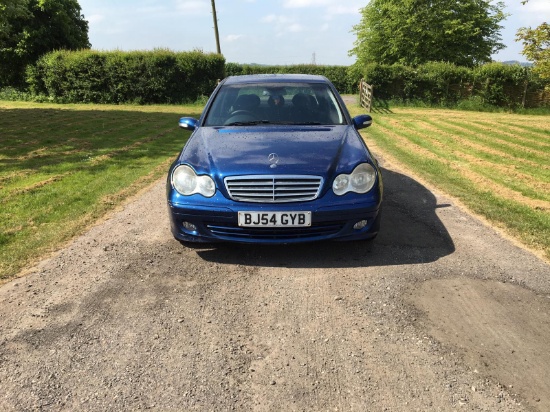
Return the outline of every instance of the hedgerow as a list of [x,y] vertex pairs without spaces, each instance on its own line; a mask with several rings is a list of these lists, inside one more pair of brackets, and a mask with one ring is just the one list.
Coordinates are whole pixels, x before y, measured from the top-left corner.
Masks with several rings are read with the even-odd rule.
[[191,102],[211,93],[219,79],[223,78],[225,61],[222,56],[215,54],[207,54],[200,52],[175,52],[160,49],[152,51],[142,51],[124,52],[120,51],[104,52],[90,50],[76,51],[58,51],[46,54],[38,60],[36,64],[27,68],[27,82],[31,93],[37,96],[45,96],[52,101],[76,103],[134,103],[141,104],[164,103],[182,103]]
[[550,96],[544,92],[545,85],[549,83],[535,75],[529,67],[499,63],[491,63],[472,69],[441,62],[434,62],[413,67],[396,64],[392,65],[372,64],[365,66],[362,71],[364,79],[374,87],[375,99],[408,102],[421,102],[430,105],[454,106],[460,102],[473,99],[478,100],[482,104],[508,108],[533,107],[550,104]]
[[257,74],[307,74],[322,75],[328,78],[335,86],[340,93],[345,94],[350,94],[357,93],[358,89],[358,85],[362,74],[353,68],[355,67],[341,66],[300,65],[278,66],[246,65],[234,63],[226,63],[226,76]]
[[296,73],[323,75],[329,78],[341,94],[356,94],[359,82],[362,78],[374,86],[375,101],[396,101],[426,105],[457,106],[465,102],[509,108],[550,106],[550,92],[545,92],[544,88],[550,81],[541,79],[526,66],[491,63],[473,69],[442,62],[433,62],[413,67],[396,64],[392,65],[372,64],[365,66],[331,66],[309,65],[269,66],[226,63],[222,56],[215,54],[206,54],[199,51],[179,52],[159,49],[149,52],[144,51],[124,52],[120,51],[102,52],[89,50],[77,51],[57,51],[45,55],[27,70],[28,96],[34,96],[36,100],[47,100],[60,102],[123,103],[149,104],[154,103],[184,103],[202,101],[211,94],[218,80],[231,75]]

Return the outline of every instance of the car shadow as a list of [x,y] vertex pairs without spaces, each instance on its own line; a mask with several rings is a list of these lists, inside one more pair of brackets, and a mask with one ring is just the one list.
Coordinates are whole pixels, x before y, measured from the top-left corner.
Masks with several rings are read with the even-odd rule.
[[374,242],[321,242],[305,244],[272,246],[243,244],[215,244],[203,249],[198,245],[195,252],[204,260],[220,263],[273,267],[316,268],[361,267],[427,263],[435,261],[454,252],[454,244],[447,230],[436,214],[438,208],[449,207],[449,204],[437,204],[437,199],[427,188],[408,176],[386,169],[382,169],[384,180],[384,200],[382,210],[381,231]]

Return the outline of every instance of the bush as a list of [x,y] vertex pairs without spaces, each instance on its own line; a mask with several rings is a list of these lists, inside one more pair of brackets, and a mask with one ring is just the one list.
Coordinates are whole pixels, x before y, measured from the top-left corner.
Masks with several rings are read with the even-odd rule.
[[483,107],[484,111],[490,106],[504,107],[508,108],[529,107],[536,104],[529,101],[528,94],[532,92],[542,91],[548,82],[544,82],[534,74],[530,68],[514,65],[507,65],[500,63],[490,63],[474,69],[456,66],[450,63],[438,62],[431,62],[413,68],[399,64],[390,65],[370,64],[362,68],[363,77],[369,84],[373,85],[375,98],[382,101],[400,101],[406,104],[423,102],[423,104],[450,107],[455,107],[460,103],[467,106]]
[[361,72],[356,67],[338,66],[304,65],[276,66],[244,65],[235,63],[226,63],[226,76],[246,75],[257,74],[303,74],[322,75],[329,79],[335,86],[338,91],[343,94],[353,94],[358,92],[358,85],[361,78]]
[[50,100],[60,102],[83,103],[134,103],[141,104],[164,103],[181,103],[194,102],[203,95],[209,95],[214,89],[218,79],[223,78],[225,61],[222,56],[215,54],[205,54],[201,52],[184,52],[178,53],[160,49],[150,52],[137,51],[133,52],[101,52],[88,50],[80,51],[58,51],[47,54],[40,58],[36,64],[27,68],[27,81],[30,92],[36,96],[44,95]]
[[523,107],[526,92],[544,89],[544,82],[534,74],[530,68],[517,65],[507,65],[500,63],[490,63],[477,68],[473,70],[474,78],[474,88],[475,94],[481,97],[485,103],[501,107],[514,108]]

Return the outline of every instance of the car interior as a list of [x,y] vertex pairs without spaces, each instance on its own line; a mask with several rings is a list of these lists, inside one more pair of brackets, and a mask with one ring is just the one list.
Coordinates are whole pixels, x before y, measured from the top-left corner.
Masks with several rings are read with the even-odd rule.
[[337,101],[330,89],[324,86],[312,87],[306,84],[285,86],[267,87],[263,85],[250,85],[235,87],[230,86],[222,89],[216,97],[205,121],[205,126],[236,126],[258,124],[324,125],[336,125],[345,124],[345,119]]

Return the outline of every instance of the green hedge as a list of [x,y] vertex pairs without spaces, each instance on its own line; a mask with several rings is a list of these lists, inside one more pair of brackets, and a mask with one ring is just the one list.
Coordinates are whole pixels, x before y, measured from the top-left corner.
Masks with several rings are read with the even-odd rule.
[[173,52],[166,50],[124,52],[120,51],[106,52],[85,50],[81,51],[58,51],[47,54],[40,58],[36,64],[27,69],[27,81],[31,94],[45,96],[50,100],[62,102],[121,103],[151,104],[156,103],[183,103],[195,101],[202,96],[208,96],[216,86],[217,80],[224,77],[225,60],[222,56],[215,54],[205,54],[201,52]]
[[280,66],[245,65],[234,63],[226,63],[226,76],[257,74],[309,74],[322,75],[328,78],[335,86],[341,94],[354,94],[358,93],[358,85],[361,78],[361,72],[354,67],[340,66],[297,65]]
[[544,81],[534,74],[530,68],[517,65],[509,65],[501,63],[491,63],[472,69],[461,67],[448,63],[433,62],[415,67],[411,67],[398,64],[391,65],[371,64],[362,69],[363,76],[368,83],[374,86],[374,95],[377,100],[397,100],[405,102],[415,102],[420,101],[426,104],[452,106],[461,101],[472,98],[476,98],[489,105],[513,108],[525,106],[537,106],[540,102],[530,104],[528,97],[534,93],[542,93],[549,81]]
[[124,52],[120,51],[104,52],[87,50],[83,51],[58,51],[47,54],[27,70],[27,80],[31,94],[53,101],[64,102],[125,103],[149,104],[154,103],[188,103],[210,95],[219,79],[233,75],[279,73],[298,73],[323,75],[332,81],[341,94],[356,94],[361,77],[374,86],[375,101],[387,100],[449,106],[475,99],[484,104],[509,108],[548,105],[548,93],[544,94],[543,90],[550,82],[542,80],[526,67],[496,63],[487,64],[473,69],[458,66],[448,63],[435,62],[413,67],[398,64],[392,65],[371,64],[366,66],[329,66],[307,65],[275,66],[247,65],[226,62],[222,56],[215,54],[206,54],[198,51],[177,53],[167,50]]

